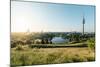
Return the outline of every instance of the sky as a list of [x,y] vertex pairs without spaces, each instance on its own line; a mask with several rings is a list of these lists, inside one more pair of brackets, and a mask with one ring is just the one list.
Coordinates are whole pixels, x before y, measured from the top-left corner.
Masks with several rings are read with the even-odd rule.
[[94,32],[95,30],[95,6],[85,5],[79,5],[67,4],[63,4],[47,3],[33,2],[29,2],[15,1],[11,1],[11,32],[27,32],[29,30],[31,32],[42,32],[40,31],[49,32],[70,32],[74,31],[78,32],[82,32],[82,27],[83,25],[82,26],[83,16],[85,19],[85,32]]

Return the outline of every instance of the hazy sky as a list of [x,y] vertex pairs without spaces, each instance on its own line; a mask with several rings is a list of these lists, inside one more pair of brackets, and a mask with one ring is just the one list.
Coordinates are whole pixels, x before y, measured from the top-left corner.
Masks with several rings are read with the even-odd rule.
[[95,28],[94,26],[95,22],[95,8],[96,7],[92,6],[87,5],[89,6],[84,5],[86,6],[75,5],[61,4],[45,3],[28,2],[12,1],[11,4],[11,32],[25,32],[29,29],[32,32],[39,32],[43,31],[50,32],[66,32],[75,31],[82,32],[82,27],[83,15],[85,19],[85,32],[94,32]]

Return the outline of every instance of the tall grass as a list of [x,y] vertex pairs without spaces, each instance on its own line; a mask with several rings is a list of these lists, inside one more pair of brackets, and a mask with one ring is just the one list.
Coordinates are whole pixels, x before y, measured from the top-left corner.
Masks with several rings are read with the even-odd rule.
[[27,49],[27,51],[25,50],[21,50],[19,51],[15,49],[11,49],[11,65],[22,65],[22,66],[26,65],[30,65],[45,64],[54,64],[57,63],[55,64],[60,63],[68,63],[77,62],[81,62],[94,61],[95,60],[95,56],[93,51],[89,51],[88,48],[44,48],[46,49],[42,48],[38,49],[40,48],[34,48],[32,49]]

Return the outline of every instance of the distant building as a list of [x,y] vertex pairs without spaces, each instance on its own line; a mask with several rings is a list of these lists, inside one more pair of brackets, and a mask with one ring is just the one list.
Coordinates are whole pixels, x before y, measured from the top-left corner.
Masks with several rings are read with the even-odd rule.
[[53,44],[54,43],[65,43],[70,41],[68,39],[64,39],[61,37],[55,37],[51,40]]

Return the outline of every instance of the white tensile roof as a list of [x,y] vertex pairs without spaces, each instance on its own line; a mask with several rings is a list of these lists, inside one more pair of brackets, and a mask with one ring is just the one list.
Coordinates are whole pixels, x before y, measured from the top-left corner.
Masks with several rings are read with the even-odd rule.
[[51,40],[53,44],[54,43],[63,43],[68,42],[68,39],[64,39],[61,37],[55,37]]

